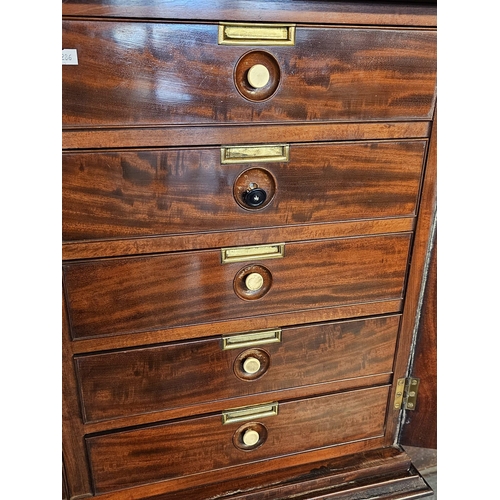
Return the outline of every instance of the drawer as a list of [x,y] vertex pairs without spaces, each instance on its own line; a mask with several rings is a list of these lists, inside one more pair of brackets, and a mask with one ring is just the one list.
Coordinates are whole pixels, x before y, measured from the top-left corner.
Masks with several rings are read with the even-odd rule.
[[63,25],[63,48],[77,50],[77,64],[63,65],[63,127],[70,128],[177,125],[226,123],[230,124],[249,123],[431,119],[436,83],[436,31],[413,29],[389,29],[300,26],[288,28],[267,27],[272,31],[285,29],[294,45],[274,45],[274,41],[251,38],[247,44],[236,35],[238,45],[219,44],[219,26],[215,24],[185,24],[162,22],[141,22],[82,20],[64,20]]
[[332,239],[229,249],[218,249],[68,263],[63,266],[64,282],[72,337],[76,339],[208,323],[266,315],[377,301],[400,299],[403,293],[411,233],[398,233],[389,235]]
[[93,421],[194,405],[208,401],[227,400],[243,396],[323,383],[392,372],[393,359],[399,323],[399,315],[373,319],[335,322],[318,325],[303,326],[248,333],[147,348],[81,356],[75,360],[79,380],[84,420]]
[[[112,151],[63,154],[63,240],[68,241],[163,235],[315,223],[374,218],[415,216],[426,143],[421,141],[304,144],[252,147],[233,147],[221,148],[204,148],[138,151]],[[248,198],[256,191],[261,193],[257,203]]]
[[266,405],[244,411],[212,415],[86,438],[93,481],[96,494],[123,488],[215,470],[271,459],[276,457],[383,436],[385,415],[388,396],[388,386],[372,388],[306,399]]

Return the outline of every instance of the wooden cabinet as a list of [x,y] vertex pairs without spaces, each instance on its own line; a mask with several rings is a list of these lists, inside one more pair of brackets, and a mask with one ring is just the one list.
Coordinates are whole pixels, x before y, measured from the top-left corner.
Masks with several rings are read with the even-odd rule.
[[400,430],[408,407],[408,385],[434,226],[435,192],[436,7],[429,3],[258,1],[204,3],[175,0],[114,1],[64,1],[63,6],[63,225],[63,497],[122,500],[339,498],[418,498],[431,492],[400,446]]

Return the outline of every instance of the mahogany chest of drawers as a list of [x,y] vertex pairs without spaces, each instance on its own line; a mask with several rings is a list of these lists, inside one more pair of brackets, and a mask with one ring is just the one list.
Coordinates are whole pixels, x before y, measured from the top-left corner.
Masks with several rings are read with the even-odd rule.
[[435,216],[436,8],[428,3],[295,1],[187,2],[179,0],[63,1],[63,489],[67,498],[95,497],[104,500],[305,499],[418,498],[431,492],[399,445],[400,429],[411,389],[407,387]]

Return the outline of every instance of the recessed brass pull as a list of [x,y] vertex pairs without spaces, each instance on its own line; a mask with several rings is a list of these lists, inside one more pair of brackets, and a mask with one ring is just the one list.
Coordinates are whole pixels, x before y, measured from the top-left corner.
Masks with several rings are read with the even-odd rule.
[[289,152],[290,146],[287,144],[279,144],[277,145],[256,145],[234,146],[225,146],[221,147],[221,164],[226,164],[258,162],[289,162]]
[[283,258],[285,253],[285,243],[278,244],[241,247],[225,248],[221,249],[221,261],[223,264],[228,263],[249,261],[270,259]]
[[288,46],[295,45],[295,25],[291,24],[262,24],[254,23],[250,24],[236,23],[220,23],[218,33],[218,43],[221,45],[249,45]]
[[224,350],[259,346],[265,344],[281,342],[282,334],[282,329],[271,329],[268,330],[244,333],[222,337],[222,349]]
[[224,425],[269,417],[278,415],[279,403],[270,403],[256,406],[252,406],[231,410],[223,411],[222,416],[222,422]]

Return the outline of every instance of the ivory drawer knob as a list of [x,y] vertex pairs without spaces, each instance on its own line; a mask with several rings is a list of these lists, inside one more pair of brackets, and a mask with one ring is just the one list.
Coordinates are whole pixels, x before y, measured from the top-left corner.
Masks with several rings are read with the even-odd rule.
[[249,357],[244,360],[243,365],[243,369],[246,373],[251,374],[257,373],[261,367],[261,363],[260,362],[257,358],[253,357]]
[[244,444],[248,446],[252,446],[256,444],[259,441],[260,437],[259,433],[257,431],[249,429],[245,431],[242,437],[242,440]]
[[[266,267],[256,264],[252,264],[241,269],[235,276],[233,283],[235,294],[244,300],[255,300],[261,298],[268,293],[272,285],[273,280],[271,272]],[[251,258],[251,255],[247,255],[247,259]],[[258,257],[262,258],[262,252]]]
[[253,88],[258,89],[262,88],[266,86],[270,79],[270,75],[269,71],[266,66],[260,64],[256,64],[248,70],[247,77],[247,81]]
[[256,291],[260,289],[263,285],[264,283],[264,278],[258,273],[253,272],[255,273],[250,273],[245,279],[245,285],[249,291]]

